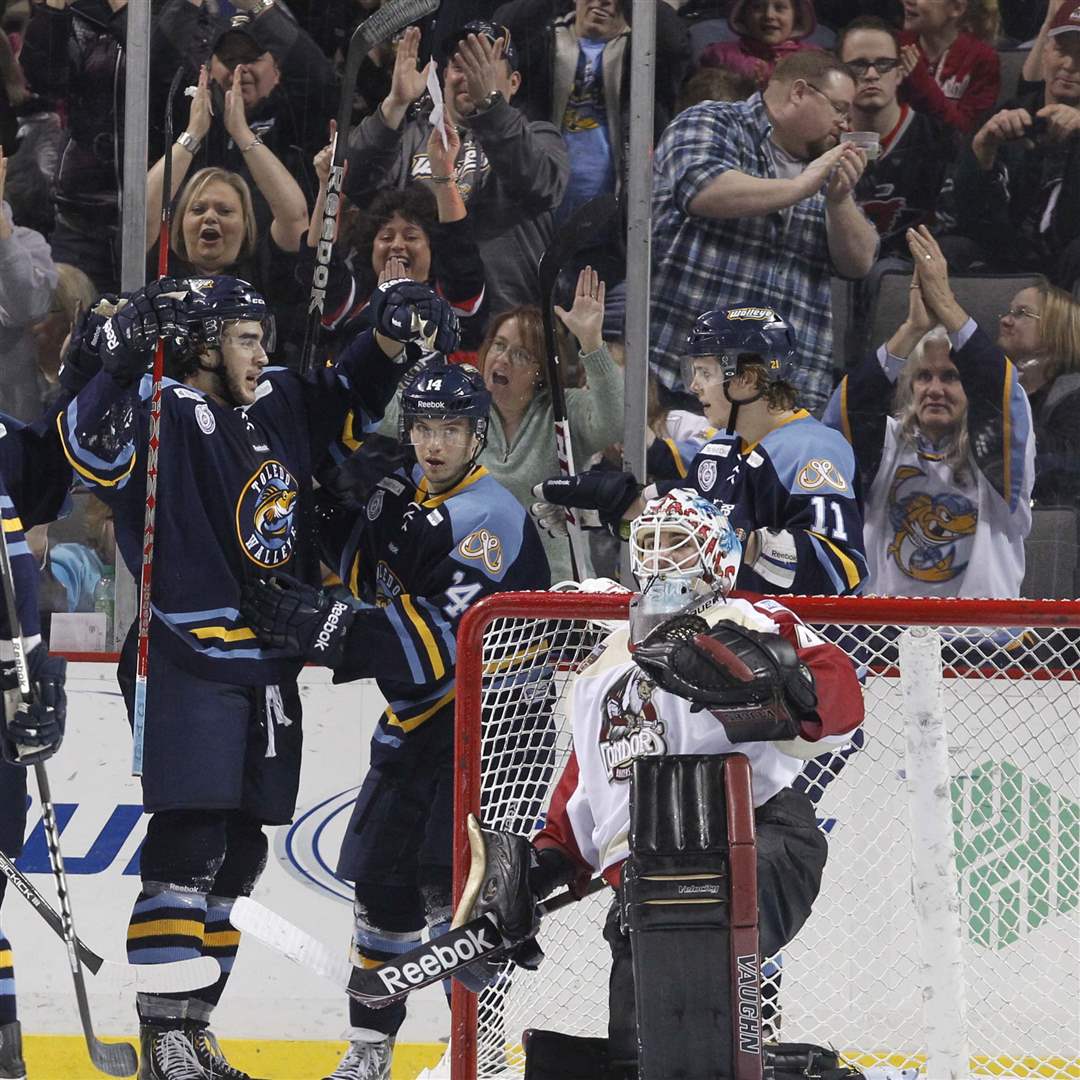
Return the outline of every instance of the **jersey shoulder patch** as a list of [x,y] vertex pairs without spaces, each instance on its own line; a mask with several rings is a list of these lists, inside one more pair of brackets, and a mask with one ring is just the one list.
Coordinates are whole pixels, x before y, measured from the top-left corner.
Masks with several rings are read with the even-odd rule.
[[854,499],[854,482],[855,468],[853,450],[842,435],[811,417],[807,416],[789,422],[766,435],[758,445],[770,461],[780,483],[792,494],[829,494]]

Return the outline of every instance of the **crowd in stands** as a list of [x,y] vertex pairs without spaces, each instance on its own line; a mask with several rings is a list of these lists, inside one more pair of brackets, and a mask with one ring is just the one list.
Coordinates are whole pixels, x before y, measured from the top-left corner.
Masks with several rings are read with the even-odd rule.
[[[852,445],[861,481],[870,593],[1016,597],[1024,592],[1025,548],[1042,508],[1080,509],[1080,0],[657,0],[650,368],[653,383],[649,443],[672,445],[710,437],[700,395],[684,376],[684,344],[697,316],[718,306],[768,305],[792,325],[798,345],[797,404],[841,431]],[[366,55],[355,89],[339,233],[329,268],[320,349],[330,356],[365,325],[367,300],[382,281],[404,277],[430,284],[453,305],[463,327],[459,356],[480,367],[495,406],[482,464],[529,507],[535,484],[558,471],[538,269],[541,255],[576,208],[599,195],[623,195],[628,177],[632,24],[628,0],[446,0],[433,16]],[[146,275],[157,274],[161,199],[174,201],[168,265],[173,276],[231,273],[253,282],[277,315],[276,363],[299,363],[348,37],[380,0],[151,0]],[[65,337],[82,310],[120,290],[127,0],[0,0],[0,412],[33,422],[55,397]],[[623,437],[624,220],[618,214],[608,232],[580,250],[556,309],[576,461],[608,468]],[[77,527],[53,527],[60,551],[42,554],[43,573],[60,581],[49,602],[84,611],[109,551],[78,529],[100,529],[100,508],[76,496]],[[892,287],[907,293],[907,313],[883,333],[875,315]],[[567,544],[544,535],[554,582],[570,576]],[[617,574],[611,551],[596,547],[597,571]],[[976,299],[1003,295],[996,324]],[[397,430],[393,405],[383,431]],[[169,109],[175,138],[164,143]]]

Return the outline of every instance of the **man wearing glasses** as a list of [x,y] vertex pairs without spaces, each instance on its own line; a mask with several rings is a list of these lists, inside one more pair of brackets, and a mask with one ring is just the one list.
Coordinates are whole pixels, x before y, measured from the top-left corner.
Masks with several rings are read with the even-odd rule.
[[837,45],[837,53],[856,79],[856,87],[852,111],[852,128],[857,131],[874,132],[879,136],[879,156],[870,162],[854,192],[857,205],[875,226],[881,238],[882,256],[909,256],[904,233],[920,224],[931,225],[948,166],[954,155],[953,140],[943,123],[898,101],[898,91],[903,78],[897,34],[887,23],[871,15],[855,19],[841,32]]
[[737,103],[702,102],[676,117],[656,149],[654,184],[654,271],[651,342],[653,370],[666,390],[680,390],[680,359],[686,337],[698,312],[752,295],[768,297],[771,304],[786,313],[802,346],[793,378],[804,404],[817,411],[825,405],[832,388],[833,351],[829,277],[863,278],[871,268],[878,250],[877,232],[856,205],[852,194],[867,164],[864,152],[839,138],[849,128],[856,83],[840,61],[825,53],[805,50],[780,62],[764,91]]

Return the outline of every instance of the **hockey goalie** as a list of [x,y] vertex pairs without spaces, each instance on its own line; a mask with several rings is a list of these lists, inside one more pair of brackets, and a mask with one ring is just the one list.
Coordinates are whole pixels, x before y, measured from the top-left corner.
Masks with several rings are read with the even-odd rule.
[[598,870],[615,890],[603,933],[611,952],[608,1040],[587,1040],[545,1032],[528,1033],[526,1080],[568,1080],[576,1077],[657,1080],[758,1080],[770,1076],[854,1077],[828,1052],[808,1046],[762,1048],[760,1019],[760,958],[777,953],[800,931],[818,894],[828,848],[809,799],[790,786],[807,759],[844,746],[863,719],[862,693],[851,661],[775,600],[730,591],[741,558],[740,541],[719,508],[693,491],[678,489],[649,503],[631,526],[631,566],[641,591],[631,604],[630,626],[612,633],[569,690],[574,749],[552,799],[545,826],[531,843],[523,837],[474,828],[474,870],[459,912],[492,913],[526,965],[538,926],[535,903],[565,883],[582,888]]

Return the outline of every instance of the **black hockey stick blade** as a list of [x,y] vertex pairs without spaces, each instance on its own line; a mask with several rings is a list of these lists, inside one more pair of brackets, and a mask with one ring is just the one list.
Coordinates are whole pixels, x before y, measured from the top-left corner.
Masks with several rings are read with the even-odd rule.
[[594,197],[578,207],[571,216],[559,229],[541,257],[538,271],[542,297],[549,303],[559,274],[575,253],[601,237],[618,212],[618,200],[614,194],[605,194]]
[[[333,949],[247,896],[236,900],[229,919],[235,928],[333,983],[356,999],[375,1008],[387,1006],[405,997],[413,991],[441,980],[463,967],[501,952],[507,947],[492,915],[484,914],[432,941],[426,942],[376,969],[356,968],[341,956],[341,949]],[[598,875],[580,896],[567,890],[538,905],[541,914],[548,914],[608,886],[606,881]]]

